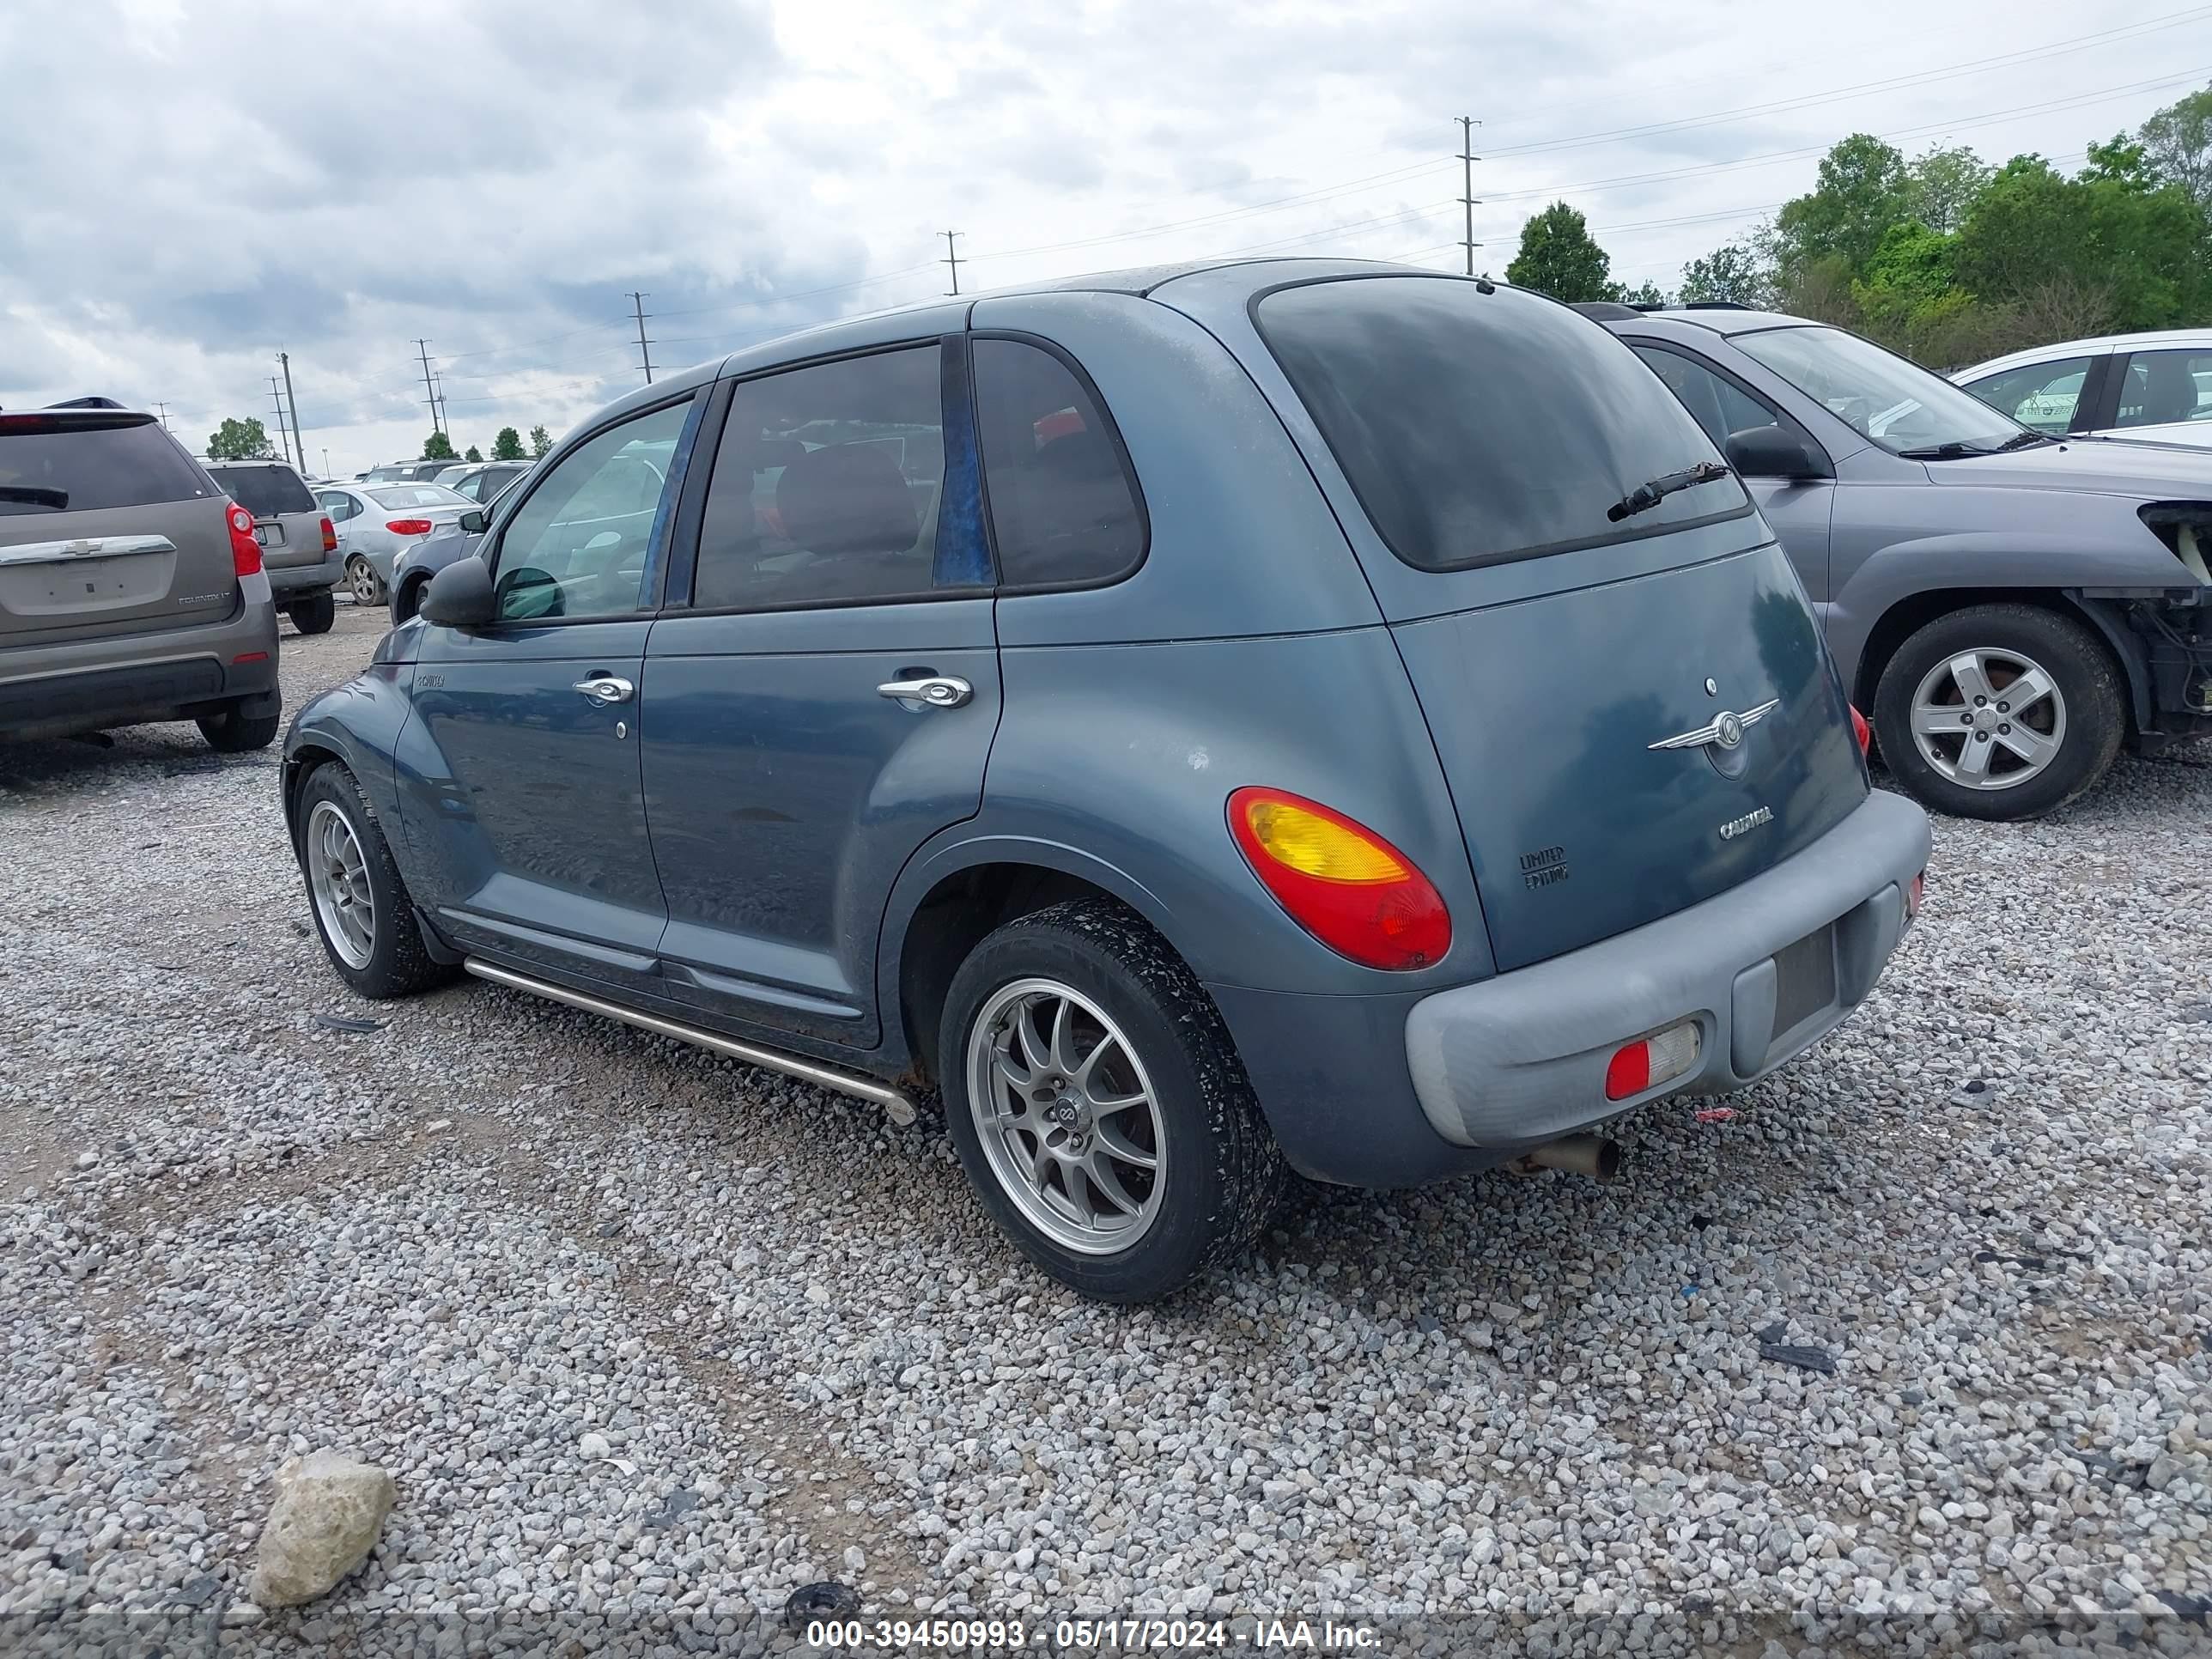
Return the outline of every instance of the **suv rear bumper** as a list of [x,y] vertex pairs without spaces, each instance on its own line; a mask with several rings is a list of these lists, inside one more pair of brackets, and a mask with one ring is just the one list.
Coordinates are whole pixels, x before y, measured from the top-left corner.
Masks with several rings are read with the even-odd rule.
[[[1924,813],[1902,797],[1877,791],[1822,838],[1772,869],[1692,908],[1584,948],[1492,979],[1434,994],[1414,1004],[1405,1019],[1405,1045],[1414,1091],[1433,1130],[1453,1146],[1509,1151],[1540,1144],[1668,1094],[1734,1090],[1776,1068],[1837,1026],[1869,993],[1907,925],[1906,890],[1927,864],[1931,838]],[[1638,1095],[1610,1101],[1604,1091],[1608,1062],[1619,1047],[1689,1018],[1699,1025],[1700,1055],[1686,1074]],[[1832,927],[1833,989],[1778,1031],[1778,951]]]
[[236,614],[222,623],[178,630],[0,650],[0,738],[27,739],[63,735],[144,721],[190,718],[243,702],[250,716],[274,714],[280,704],[276,611],[263,582],[248,576],[244,600]]
[[276,602],[281,605],[335,588],[343,579],[343,565],[342,556],[334,551],[318,562],[292,566],[264,565]]

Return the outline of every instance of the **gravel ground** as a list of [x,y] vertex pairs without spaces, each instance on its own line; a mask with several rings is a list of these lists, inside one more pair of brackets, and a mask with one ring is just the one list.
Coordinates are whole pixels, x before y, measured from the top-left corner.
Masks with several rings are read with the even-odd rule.
[[[1024,1268],[988,1229],[939,1128],[893,1129],[865,1107],[475,981],[408,1004],[359,1004],[325,967],[281,831],[275,754],[218,759],[187,726],[0,751],[0,1643],[89,1629],[93,1609],[182,1608],[241,1650],[298,1650],[388,1613],[507,1613],[537,1635],[729,1645],[809,1580],[855,1584],[872,1616],[1174,1613],[1464,1619],[1437,1650],[1689,1651],[1881,1641],[1943,1649],[2064,1620],[2168,1650],[2212,1643],[2212,755],[2123,762],[2105,789],[2062,817],[2022,828],[1941,823],[1925,917],[1856,1020],[1711,1125],[1678,1102],[1629,1118],[1619,1182],[1492,1176],[1405,1194],[1303,1194],[1258,1258],[1162,1307],[1127,1312],[1090,1307]],[[320,1604],[264,1616],[242,1596],[276,1466],[324,1444],[382,1462],[400,1493],[373,1562]],[[343,609],[331,635],[283,641],[284,684],[294,707],[363,663],[381,618]],[[317,1012],[383,1021],[361,1035],[319,1027]]]

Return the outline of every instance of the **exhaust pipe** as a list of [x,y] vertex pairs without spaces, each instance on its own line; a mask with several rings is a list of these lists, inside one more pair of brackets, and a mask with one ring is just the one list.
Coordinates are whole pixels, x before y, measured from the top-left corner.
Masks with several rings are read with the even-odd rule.
[[1542,1169],[1554,1169],[1607,1182],[1616,1175],[1621,1156],[1619,1143],[1609,1138],[1579,1133],[1541,1145],[1522,1155],[1512,1166],[1521,1172],[1532,1174]]

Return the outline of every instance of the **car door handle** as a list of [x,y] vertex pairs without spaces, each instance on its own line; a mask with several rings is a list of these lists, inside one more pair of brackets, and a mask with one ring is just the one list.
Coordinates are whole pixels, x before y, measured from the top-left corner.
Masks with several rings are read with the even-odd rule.
[[635,689],[632,681],[611,675],[596,675],[574,683],[573,689],[595,702],[604,706],[626,702],[633,696]]
[[973,687],[968,681],[956,677],[933,676],[883,683],[877,688],[878,695],[886,698],[918,703],[923,706],[950,708],[963,705],[973,698]]

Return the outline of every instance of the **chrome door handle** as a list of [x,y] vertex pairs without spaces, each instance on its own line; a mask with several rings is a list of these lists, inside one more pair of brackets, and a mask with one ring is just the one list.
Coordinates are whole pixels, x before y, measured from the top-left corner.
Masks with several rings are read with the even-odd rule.
[[635,687],[630,680],[610,675],[599,675],[574,683],[573,689],[603,707],[625,702],[632,698]]
[[969,702],[974,695],[971,684],[957,677],[932,677],[892,681],[878,684],[878,693],[884,697],[937,708],[955,708]]

